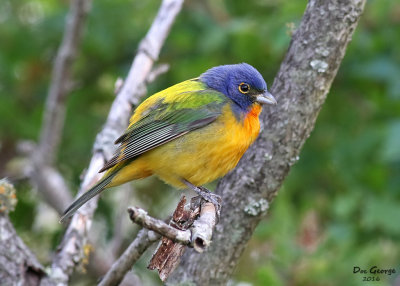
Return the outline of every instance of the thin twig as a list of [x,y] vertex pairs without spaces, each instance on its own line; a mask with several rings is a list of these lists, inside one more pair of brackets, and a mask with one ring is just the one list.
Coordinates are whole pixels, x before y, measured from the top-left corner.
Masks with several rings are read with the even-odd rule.
[[198,252],[203,252],[211,242],[212,232],[216,224],[216,211],[215,206],[211,203],[207,202],[202,204],[199,216],[188,229],[182,230],[175,228],[167,224],[163,221],[149,216],[145,210],[135,207],[129,207],[128,210],[130,218],[133,222],[143,227],[153,231],[175,242],[176,242],[193,247]]
[[160,238],[160,236],[152,231],[145,229],[141,229],[135,239],[118,259],[107,273],[102,279],[98,285],[101,286],[105,286],[118,285],[123,279],[126,273],[130,270],[132,266],[141,256],[144,252],[149,246]]
[[151,217],[142,209],[134,207],[127,208],[131,220],[136,223],[148,229],[148,230],[142,229],[138,236],[119,259],[113,265],[107,273],[99,285],[117,285],[123,278],[138,258],[138,253],[140,252],[139,257],[153,241],[149,242],[147,238],[143,234],[144,231],[154,230],[154,235],[157,235],[157,240],[162,235],[162,240],[152,258],[148,267],[150,269],[157,269],[161,280],[165,281],[168,277],[179,264],[181,256],[184,252],[186,245],[194,247],[198,252],[202,252],[210,244],[212,233],[216,223],[216,211],[214,205],[203,201],[200,197],[196,197],[191,200],[190,209],[185,208],[186,199],[183,195],[174,213],[169,226],[165,222]]
[[50,86],[46,102],[40,138],[38,146],[31,156],[32,158],[33,167],[30,176],[31,181],[38,189],[47,203],[60,213],[68,206],[72,199],[71,193],[64,179],[58,171],[52,166],[54,161],[61,138],[65,119],[65,99],[69,92],[72,85],[72,66],[76,59],[83,34],[85,21],[91,5],[91,0],[73,0],[67,18],[62,42],[59,48],[53,68]]
[[170,68],[169,64],[164,64],[166,63],[155,66],[149,74],[147,78],[147,83],[151,83],[155,81],[160,75],[166,73],[169,69]]
[[[160,278],[163,282],[174,271],[179,264],[182,256],[186,249],[186,245],[175,242],[163,236],[148,265],[148,269],[153,270],[157,269]],[[194,220],[199,215],[201,200],[192,199],[190,206],[191,207],[187,209],[185,196],[182,196],[174,212],[171,220],[169,224],[175,228],[182,230],[187,230],[192,225]]]
[[129,207],[128,210],[130,219],[135,223],[147,229],[152,230],[161,235],[181,244],[188,245],[191,243],[191,230],[186,230],[182,231],[172,227],[163,221],[152,217],[148,215],[146,211],[140,208],[134,207]]
[[210,245],[213,231],[217,221],[217,211],[214,205],[204,200],[198,196],[191,199],[190,207],[185,206],[186,199],[183,195],[173,215],[172,219],[168,225],[161,221],[150,217],[143,210],[136,208],[132,208],[128,209],[132,221],[155,231],[163,236],[156,251],[153,255],[148,267],[151,270],[157,269],[160,279],[164,282],[173,272],[180,263],[181,257],[184,253],[187,246],[193,247],[197,252],[201,253]]
[[[136,104],[140,101],[137,91],[143,86],[155,60],[158,56],[162,46],[174,21],[182,6],[184,0],[164,0],[152,25],[146,36],[140,45],[139,51],[133,62],[127,77],[121,90],[114,101],[108,116],[107,121],[103,129],[96,139],[94,146],[94,153],[78,194],[78,196],[84,193],[87,189],[101,178],[101,174],[97,172],[103,165],[106,159],[110,158],[114,151],[114,146],[113,142],[118,135],[122,133],[128,122],[131,110],[131,104]],[[87,239],[87,233],[91,226],[93,213],[96,208],[98,197],[95,197],[81,208],[73,217],[71,222],[63,238],[63,240],[53,260],[52,267],[52,274],[60,285],[67,285],[69,277],[72,273],[75,266],[82,258],[82,251]]]

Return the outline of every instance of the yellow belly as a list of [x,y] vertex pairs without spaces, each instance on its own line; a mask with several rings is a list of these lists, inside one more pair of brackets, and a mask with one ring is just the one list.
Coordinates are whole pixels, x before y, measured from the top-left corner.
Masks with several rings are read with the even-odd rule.
[[205,184],[223,176],[235,167],[244,153],[256,138],[259,132],[259,126],[258,115],[262,108],[257,109],[255,114],[241,121],[237,120],[230,109],[229,104],[224,109],[223,114],[217,120],[205,127],[193,131],[187,134],[141,155],[129,165],[123,168],[113,181],[112,185],[117,185],[123,182],[148,176],[154,174],[161,178],[165,182],[178,188],[183,188],[187,187],[181,181],[182,178],[198,186]]

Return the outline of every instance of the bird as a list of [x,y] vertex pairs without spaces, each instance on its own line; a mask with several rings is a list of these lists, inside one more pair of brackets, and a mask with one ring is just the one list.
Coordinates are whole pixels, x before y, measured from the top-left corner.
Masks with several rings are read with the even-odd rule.
[[277,101],[267,88],[267,84],[260,73],[252,66],[246,63],[217,66],[209,69],[198,77],[181,82],[150,96],[137,107],[130,119],[128,129],[114,142],[119,145],[113,157],[107,161],[99,172],[105,172],[102,178],[92,187],[72,203],[66,210],[59,221],[62,222],[73,215],[82,205],[105,189],[131,181],[155,175],[168,184],[179,189],[189,188],[197,192],[204,198],[214,204],[219,204],[211,192],[201,186],[224,176],[236,166],[243,155],[259,134],[260,128],[259,116],[262,110],[262,106],[267,104],[276,105]]

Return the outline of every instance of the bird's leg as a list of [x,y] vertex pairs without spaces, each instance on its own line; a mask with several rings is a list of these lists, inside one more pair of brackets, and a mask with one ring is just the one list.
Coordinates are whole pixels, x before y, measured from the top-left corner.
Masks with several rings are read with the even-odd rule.
[[194,191],[205,200],[212,203],[214,206],[216,210],[217,217],[217,221],[219,221],[221,207],[221,203],[222,201],[221,196],[212,193],[211,191],[204,187],[200,186],[198,187],[194,185],[188,181],[182,178],[182,182],[187,186]]

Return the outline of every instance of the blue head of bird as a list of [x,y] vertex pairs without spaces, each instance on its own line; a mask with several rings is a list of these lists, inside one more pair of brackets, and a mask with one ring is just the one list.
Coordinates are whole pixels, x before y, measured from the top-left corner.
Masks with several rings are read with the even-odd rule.
[[275,98],[268,92],[266,83],[261,74],[252,66],[246,63],[241,63],[241,64],[217,66],[208,70],[200,76],[200,80],[205,83],[208,87],[223,93],[235,103],[240,112],[248,112],[255,103],[264,104],[276,104]]

